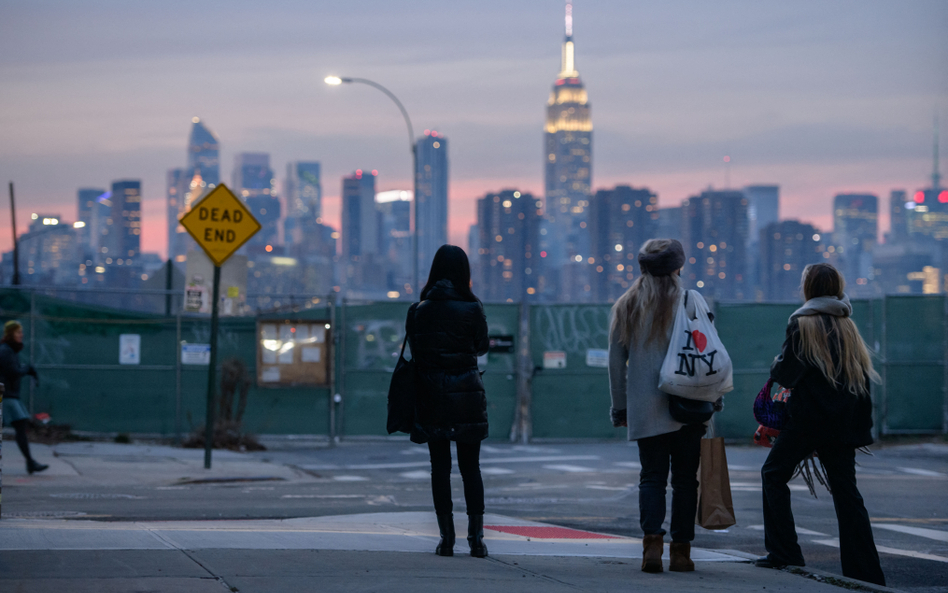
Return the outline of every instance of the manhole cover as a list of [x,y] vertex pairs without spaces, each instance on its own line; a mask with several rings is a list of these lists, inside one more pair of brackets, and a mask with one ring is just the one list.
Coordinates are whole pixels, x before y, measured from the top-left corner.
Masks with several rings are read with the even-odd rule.
[[34,511],[30,512],[25,512],[3,513],[2,518],[60,518],[84,516],[87,514],[83,512],[73,511]]
[[54,498],[75,499],[143,499],[144,497],[126,494],[106,493],[62,493],[60,494],[51,494],[50,496]]

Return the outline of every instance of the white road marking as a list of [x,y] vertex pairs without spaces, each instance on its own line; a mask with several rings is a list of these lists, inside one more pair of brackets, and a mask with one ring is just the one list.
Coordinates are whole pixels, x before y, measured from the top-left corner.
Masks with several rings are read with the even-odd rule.
[[512,450],[527,453],[534,453],[538,454],[545,453],[555,453],[559,452],[559,449],[548,447],[539,446],[523,445],[516,445],[511,448]]
[[505,468],[493,467],[489,467],[481,469],[481,473],[487,475],[506,475],[515,473],[514,470],[509,469]]
[[[362,464],[341,466],[329,464],[311,464],[299,466],[304,469],[315,470],[350,470],[403,469],[426,467],[430,465],[430,461],[405,462],[374,464]],[[569,455],[565,456],[546,456],[524,457],[494,458],[481,459],[479,464],[520,463],[533,463],[567,461],[588,461],[601,459],[598,455]]]
[[542,468],[556,471],[560,471],[570,473],[591,473],[597,471],[593,468],[566,464],[554,464],[550,465],[544,465]]
[[730,465],[729,463],[728,468],[729,471],[757,471],[761,468],[755,467],[743,465]]
[[942,477],[940,478],[948,477],[948,474],[943,473],[924,469],[914,468],[899,467],[898,469],[903,472],[909,474],[928,477]]
[[430,471],[420,470],[415,471],[405,472],[400,474],[399,473],[400,477],[408,479],[430,479]]
[[348,475],[342,475],[340,476],[335,476],[331,479],[338,481],[349,482],[368,481],[368,478],[362,476]]
[[401,451],[400,453],[404,455],[417,455],[419,454],[426,455],[430,454],[426,447],[412,447]]
[[642,465],[638,462],[614,462],[613,465],[620,467],[640,470]]
[[[747,492],[762,492],[762,487],[760,483],[746,482],[730,482],[731,488],[732,491]],[[790,491],[804,491],[808,492],[809,490],[808,486],[793,484],[789,484],[788,487]]]
[[510,451],[506,449],[502,449],[500,448],[487,445],[481,445],[481,451],[493,454],[498,454],[509,453]]
[[587,484],[586,488],[599,490],[612,491],[626,491],[630,489],[630,487],[624,486],[620,487],[616,487],[601,485],[591,484]]
[[[828,537],[828,534],[823,533],[814,531],[804,528],[797,526],[795,529],[798,535],[810,535],[815,536]],[[751,525],[746,528],[761,531],[765,529],[764,525]]]
[[938,530],[894,524],[887,524],[873,523],[873,527],[917,536],[943,542],[948,542],[948,532]]
[[[876,546],[878,552],[894,555],[903,556],[934,561],[939,562],[948,563],[948,557],[940,556],[907,550],[891,548],[883,546]],[[828,540],[813,540],[813,543],[839,548],[839,543],[838,539],[830,539]]]
[[341,499],[364,498],[367,496],[363,494],[343,494],[331,495],[309,494],[300,494],[296,495],[293,494],[281,495],[281,498],[286,499]]

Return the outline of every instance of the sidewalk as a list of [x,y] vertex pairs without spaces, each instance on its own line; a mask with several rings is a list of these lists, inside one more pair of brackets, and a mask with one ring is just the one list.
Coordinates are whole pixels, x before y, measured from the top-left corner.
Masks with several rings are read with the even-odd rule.
[[[788,591],[839,592],[840,588],[787,572],[759,569],[748,563],[748,555],[737,551],[693,549],[696,572],[648,574],[640,572],[641,540],[571,529],[494,514],[485,516],[485,540],[491,555],[485,560],[467,556],[465,516],[456,514],[458,538],[453,559],[433,555],[439,532],[432,512],[365,513],[273,520],[111,521],[77,519],[18,517],[8,511],[0,523],[0,591],[102,593],[135,591],[202,592],[408,591],[485,592],[506,591],[556,593],[570,591],[720,591],[730,593]],[[48,471],[27,478],[19,454],[8,444],[4,461],[4,486],[27,489],[71,485],[165,484],[184,480],[276,478],[304,483],[314,478],[299,470],[238,453],[214,451],[214,470],[203,471],[203,451],[146,445],[117,445],[109,443],[72,443],[57,445],[54,450],[34,444],[36,457],[51,465]],[[876,586],[862,590],[885,591]]]

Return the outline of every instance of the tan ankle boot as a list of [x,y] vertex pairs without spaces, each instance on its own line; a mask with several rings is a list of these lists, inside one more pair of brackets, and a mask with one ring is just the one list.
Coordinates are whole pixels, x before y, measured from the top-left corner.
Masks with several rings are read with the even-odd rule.
[[642,571],[652,573],[659,573],[663,571],[662,561],[663,547],[663,536],[658,534],[644,536],[643,541],[643,550]]
[[694,571],[695,567],[694,563],[690,557],[690,542],[672,542],[670,545],[670,560],[669,571],[682,572],[687,572]]

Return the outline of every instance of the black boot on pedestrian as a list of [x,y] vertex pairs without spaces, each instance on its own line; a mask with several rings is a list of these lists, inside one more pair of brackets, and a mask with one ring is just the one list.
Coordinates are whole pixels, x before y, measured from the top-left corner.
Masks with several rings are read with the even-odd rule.
[[468,537],[467,537],[470,547],[470,555],[479,558],[484,558],[489,554],[486,546],[483,541],[483,514],[479,515],[469,515]]
[[37,472],[42,472],[50,467],[46,464],[39,463],[32,459],[27,461],[27,470],[30,475]]
[[440,556],[453,556],[453,549],[456,537],[455,532],[455,528],[453,518],[453,514],[438,514],[437,518],[441,539],[436,548],[436,554]]

